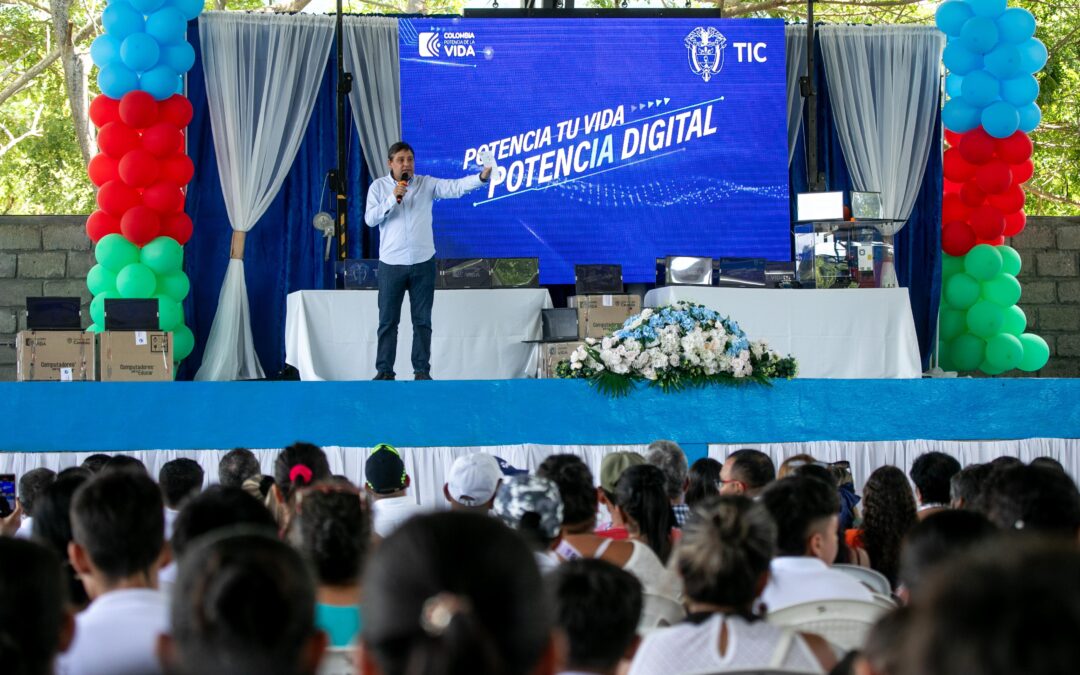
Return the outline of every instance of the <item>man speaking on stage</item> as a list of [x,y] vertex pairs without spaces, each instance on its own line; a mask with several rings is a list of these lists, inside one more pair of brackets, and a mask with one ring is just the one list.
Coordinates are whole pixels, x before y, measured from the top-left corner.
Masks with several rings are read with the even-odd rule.
[[409,291],[413,331],[412,362],[415,380],[430,380],[431,319],[436,273],[435,252],[432,225],[432,206],[435,199],[457,198],[479,187],[489,179],[492,167],[487,165],[480,174],[453,180],[414,175],[414,150],[407,143],[400,141],[390,146],[387,157],[390,174],[372,182],[368,192],[365,221],[369,227],[379,227],[380,241],[378,278],[379,323],[375,380],[394,380],[398,327],[404,294]]

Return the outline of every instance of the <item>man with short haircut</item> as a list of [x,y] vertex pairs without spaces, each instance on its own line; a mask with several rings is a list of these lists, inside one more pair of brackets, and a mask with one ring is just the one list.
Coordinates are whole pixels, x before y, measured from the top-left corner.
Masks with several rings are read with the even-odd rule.
[[90,455],[83,460],[81,466],[91,472],[92,474],[97,473],[103,469],[110,459],[109,455],[102,453],[96,453]]
[[963,509],[980,511],[979,503],[981,499],[985,482],[994,469],[988,462],[984,464],[971,464],[961,470],[950,479],[950,508],[955,509]]
[[68,551],[73,568],[82,580],[92,603],[76,618],[76,633],[73,645],[60,659],[58,673],[66,675],[117,675],[157,673],[160,669],[155,653],[158,634],[168,631],[168,598],[157,589],[160,566],[166,557],[162,495],[158,487],[145,473],[134,471],[103,471],[79,487],[74,496],[71,512],[73,538]]
[[740,449],[730,454],[725,461],[721,469],[719,493],[725,495],[743,495],[756,500],[768,484],[772,483],[776,478],[775,467],[770,457],[765,453],[752,449]]
[[491,509],[503,474],[498,462],[493,456],[482,452],[478,452],[457,458],[452,465],[443,492],[452,510],[479,511],[485,512]]
[[621,662],[631,660],[638,644],[636,630],[643,607],[643,593],[641,584],[635,576],[605,561],[594,559],[580,559],[565,563],[548,578],[548,591],[555,609],[556,623],[568,637],[568,655],[563,675],[591,673],[603,675],[615,675]]
[[407,492],[411,482],[403,461],[396,448],[387,444],[381,444],[375,447],[365,464],[365,488],[372,498],[373,529],[379,537],[386,538],[398,527],[410,518],[424,511]]
[[645,457],[646,463],[656,466],[664,472],[665,478],[665,490],[671,503],[677,526],[682,527],[685,523],[689,515],[689,508],[685,502],[685,493],[689,483],[688,478],[688,461],[685,453],[679,445],[673,441],[667,440],[656,440],[649,445]]
[[235,448],[224,455],[219,463],[218,472],[219,483],[227,487],[241,488],[246,480],[260,475],[261,469],[259,462],[253,452],[245,448]]
[[32,534],[34,507],[38,496],[50,485],[56,480],[56,472],[47,468],[36,468],[23,474],[19,481],[18,488],[18,501],[22,507],[22,515],[21,524],[15,536],[22,538],[29,538]]
[[202,468],[196,461],[186,458],[180,458],[170,461],[163,465],[159,473],[158,481],[164,498],[165,510],[165,540],[172,539],[173,526],[184,501],[191,496],[201,491],[204,478],[204,472]]
[[840,503],[835,487],[811,476],[794,476],[777,481],[768,486],[761,495],[761,501],[772,516],[777,526],[777,555],[770,567],[770,579],[760,598],[768,612],[803,603],[828,600],[857,600],[871,602],[873,597],[869,589],[847,574],[829,568],[838,552],[838,526]]
[[915,459],[909,475],[915,486],[915,494],[918,505],[917,515],[920,520],[932,514],[948,509],[950,502],[950,479],[962,470],[958,460],[945,453],[935,451],[922,454]]

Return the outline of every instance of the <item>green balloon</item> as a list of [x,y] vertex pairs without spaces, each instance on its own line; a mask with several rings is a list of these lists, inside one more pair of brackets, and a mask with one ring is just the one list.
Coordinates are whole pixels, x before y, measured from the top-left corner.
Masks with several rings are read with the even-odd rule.
[[938,366],[943,370],[950,371],[955,369],[955,365],[954,363],[946,341],[943,340],[938,342],[938,349],[937,353],[938,357]]
[[118,273],[128,265],[139,261],[139,250],[137,246],[127,240],[120,234],[113,233],[105,236],[99,240],[95,249],[95,258],[98,263],[114,273]]
[[1024,353],[1018,367],[1025,372],[1031,372],[1039,370],[1046,365],[1049,357],[1049,348],[1044,339],[1037,335],[1028,333],[1024,333],[1018,338],[1023,346]]
[[126,266],[117,274],[117,288],[121,296],[125,298],[152,298],[157,286],[157,279],[152,269],[141,263],[136,262]]
[[953,276],[945,283],[945,298],[947,303],[951,308],[959,310],[967,310],[980,300],[981,287],[978,281],[967,274],[961,273]]
[[939,321],[939,327],[941,339],[945,341],[949,341],[967,331],[966,318],[966,314],[964,311],[943,307],[941,310]]
[[185,273],[180,271],[158,276],[157,281],[157,294],[167,296],[178,302],[182,302],[187,296],[190,290],[190,283]]
[[94,324],[101,327],[105,325],[104,316],[105,318],[105,309],[104,300],[112,298],[121,298],[120,294],[116,291],[103,291],[95,296],[90,303],[90,315]]
[[956,274],[964,272],[964,257],[952,256],[943,252],[942,265],[942,277],[944,281]]
[[1010,274],[1002,273],[987,281],[983,281],[981,293],[982,298],[1003,307],[1009,307],[1015,305],[1020,299],[1022,290],[1020,284],[1015,277]]
[[101,325],[97,324],[98,323],[93,323],[87,328],[85,332],[90,333],[100,333],[104,330]]
[[183,324],[184,318],[184,314],[182,305],[166,295],[158,295],[159,307],[159,326],[161,331],[173,331],[179,325]]
[[1020,365],[1024,352],[1023,345],[1017,337],[1006,333],[1002,333],[992,337],[987,341],[986,360],[992,367],[1001,369],[1002,372],[1016,368]]
[[1022,268],[1022,261],[1018,252],[1014,248],[1005,245],[995,247],[1001,255],[1003,260],[1002,273],[1009,274],[1015,276],[1019,274]]
[[977,369],[984,360],[986,344],[984,340],[968,332],[952,340],[949,344],[949,352],[953,363],[958,371],[971,371]]
[[183,247],[170,237],[158,237],[145,245],[140,252],[140,261],[159,275],[167,274],[181,270],[183,261]]
[[1006,369],[997,367],[988,361],[985,361],[981,364],[980,364],[978,369],[982,372],[988,375],[997,375],[1003,373]]
[[964,257],[964,267],[967,274],[981,281],[989,280],[1001,273],[1003,264],[1002,256],[995,247],[987,244],[979,244],[972,248]]
[[1027,322],[1026,315],[1018,305],[1014,305],[1004,309],[1005,317],[1002,328],[1002,333],[1006,333],[1018,337],[1025,331]]
[[970,332],[985,339],[988,339],[1001,332],[1005,317],[1003,308],[993,303],[981,299],[968,310],[966,320]]
[[89,271],[87,277],[87,285],[92,295],[95,296],[105,291],[116,291],[116,274],[107,268],[100,264],[95,264]]
[[194,348],[195,341],[193,333],[186,325],[179,324],[173,332],[173,357],[174,361],[179,362],[188,356]]

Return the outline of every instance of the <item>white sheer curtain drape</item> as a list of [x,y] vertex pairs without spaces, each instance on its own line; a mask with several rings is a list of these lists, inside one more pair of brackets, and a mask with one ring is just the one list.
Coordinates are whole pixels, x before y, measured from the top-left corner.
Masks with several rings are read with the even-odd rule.
[[350,103],[361,146],[370,174],[374,177],[383,177],[389,172],[384,155],[391,144],[401,139],[401,110],[398,39],[398,19],[383,17],[344,17],[345,56],[347,67],[354,76],[354,84],[350,94]]
[[807,28],[805,24],[785,26],[786,71],[787,81],[787,122],[789,161],[789,167],[792,162],[797,138],[802,122],[804,103],[804,99],[801,93],[800,77],[806,75],[807,67],[807,53],[806,49],[807,35]]
[[945,37],[935,26],[822,26],[818,30],[834,117],[845,160],[855,188],[861,191],[882,192],[883,217],[905,220],[909,217],[923,179],[939,104],[940,64]]
[[333,34],[332,17],[299,15],[289,16],[208,12],[200,16],[199,25],[204,74],[218,169],[227,211],[233,231],[229,262],[197,380],[257,379],[264,376],[253,343],[243,261],[244,239],[277,194],[293,162],[306,130],[327,62]]

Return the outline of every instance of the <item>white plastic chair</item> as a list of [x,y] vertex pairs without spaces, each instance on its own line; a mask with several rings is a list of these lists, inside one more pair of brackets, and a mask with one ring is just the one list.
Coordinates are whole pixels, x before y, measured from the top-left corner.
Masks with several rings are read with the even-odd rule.
[[355,659],[355,647],[337,647],[327,649],[318,668],[318,675],[355,675],[358,671]]
[[873,595],[873,603],[887,611],[897,608],[898,604],[891,595],[884,595],[875,592]]
[[652,630],[677,624],[682,621],[685,616],[685,611],[681,604],[666,596],[644,593],[643,600],[642,614],[639,621],[638,628],[638,633],[646,633]]
[[869,588],[875,593],[889,596],[892,591],[891,585],[885,576],[876,570],[870,568],[853,565],[843,564],[833,564],[830,568],[841,571],[855,578]]
[[799,604],[769,613],[766,618],[772,624],[804,632],[818,634],[831,643],[847,651],[862,647],[867,633],[870,628],[887,609],[873,602],[846,600],[830,600]]

